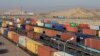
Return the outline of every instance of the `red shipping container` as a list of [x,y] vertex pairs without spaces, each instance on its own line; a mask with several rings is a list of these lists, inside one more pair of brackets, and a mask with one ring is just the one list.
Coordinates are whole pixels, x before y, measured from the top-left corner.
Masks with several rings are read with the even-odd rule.
[[43,20],[44,23],[51,23],[51,21],[47,19]]
[[27,36],[31,38],[33,38],[33,31],[29,31],[28,33],[27,31]]
[[62,33],[61,35],[61,39],[65,41],[67,40],[71,40],[69,39],[74,38],[72,41],[76,42],[76,36],[74,34],[68,33]]
[[53,52],[57,51],[56,50],[47,46],[40,46],[38,49],[38,56],[53,56]]
[[33,33],[33,39],[39,39],[40,38],[40,34],[38,33]]
[[31,23],[32,25],[36,25],[37,20],[35,19],[31,19]]
[[13,26],[8,26],[8,29],[11,30],[15,30],[15,27]]
[[82,30],[83,34],[94,35],[98,34],[97,33],[97,31],[95,30],[88,29],[84,29]]
[[100,50],[100,39],[96,38],[88,38],[86,39],[85,40],[85,46],[99,50]]
[[39,39],[40,38],[40,34],[39,33],[35,33],[32,31],[31,31],[27,33],[27,36],[33,39]]
[[68,22],[64,24],[65,27],[70,25]]
[[67,26],[66,29],[67,27],[67,31],[74,32],[78,32],[78,28],[77,27],[73,27]]
[[26,25],[25,28],[27,30],[32,30],[34,28],[32,26],[28,25]]
[[12,34],[12,41],[16,43],[18,43],[19,37],[20,36],[16,33]]
[[57,32],[55,30],[45,29],[44,28],[45,34],[46,35],[52,37],[56,36]]
[[89,29],[89,25],[87,24],[79,24],[79,28],[85,29]]

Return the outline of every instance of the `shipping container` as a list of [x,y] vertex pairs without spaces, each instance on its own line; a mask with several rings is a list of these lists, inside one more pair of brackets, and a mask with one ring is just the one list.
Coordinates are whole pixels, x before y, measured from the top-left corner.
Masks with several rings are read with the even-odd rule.
[[14,23],[9,21],[8,24],[9,25],[13,25]]
[[64,30],[64,26],[61,24],[54,24],[53,27],[54,25],[54,29],[59,30]]
[[72,27],[68,26],[67,28],[66,26],[66,30],[70,32],[78,32],[78,28],[76,27]]
[[8,31],[10,31],[6,28],[3,30],[1,30],[5,32],[3,34],[6,38],[8,35]]
[[40,22],[39,23],[38,21],[37,26],[44,26],[44,23]]
[[0,28],[0,32],[3,36],[4,32],[4,30],[7,28]]
[[79,26],[78,27],[82,29],[89,29],[90,28],[88,24],[79,24]]
[[91,26],[90,24],[89,28],[90,26],[90,29],[96,30],[100,30],[100,26]]
[[8,28],[8,29],[12,31],[15,30],[15,26],[13,26],[9,25]]
[[78,23],[70,23],[70,26],[73,27],[78,27]]
[[31,23],[30,19],[26,19],[25,22],[26,24],[30,24]]
[[43,28],[37,27],[32,27],[34,28],[34,32],[39,33],[43,33]]
[[88,36],[82,33],[76,33],[74,34],[78,37],[77,38],[83,39],[82,40],[86,38],[90,38]]
[[7,27],[8,24],[4,22],[2,22],[2,27]]
[[85,46],[99,50],[100,50],[100,39],[98,38],[94,38],[96,37],[92,38],[89,38],[85,39]]
[[19,17],[19,22],[20,24],[24,24],[25,22],[25,18]]
[[57,33],[55,30],[45,29],[44,29],[45,35],[50,37],[54,37],[58,34]]
[[26,25],[25,27],[26,31],[27,29],[28,31],[33,29],[33,27],[29,25]]
[[38,56],[53,56],[53,54],[56,50],[50,47],[46,46],[40,46],[38,49]]
[[19,28],[21,27],[21,24],[19,24],[15,25]]
[[75,38],[71,41],[73,42],[76,42],[76,35],[75,35],[71,33],[62,33],[61,36],[61,40],[66,41],[72,39],[70,38]]
[[21,24],[21,28],[20,26],[21,29],[25,29],[25,24]]
[[53,56],[74,56],[65,52],[59,51],[56,52],[55,51]]
[[13,34],[16,32],[10,31],[8,33],[8,39],[12,40],[13,38]]
[[36,39],[40,39],[40,35],[42,34],[38,33],[33,33],[33,39],[38,40]]
[[16,33],[15,32],[12,36],[12,40],[14,43],[18,43],[19,39],[19,35]]
[[36,23],[37,19],[32,19],[30,20],[32,25],[36,25]]
[[44,19],[43,22],[46,23],[51,23],[51,21],[47,19]]
[[57,20],[51,20],[51,24],[58,24]]
[[29,38],[25,36],[19,36],[19,42],[18,42],[21,47],[26,47],[26,38]]
[[44,26],[44,23],[40,21],[35,22],[37,23],[37,26]]
[[45,22],[45,27],[48,28],[52,28],[54,26],[52,24],[46,23]]
[[28,33],[27,31],[27,35],[29,38],[33,38],[34,37],[33,34],[34,32],[33,31],[29,31]]
[[35,54],[38,54],[38,50],[39,46],[42,46],[42,44],[33,40],[32,40],[28,38],[27,39],[26,45],[27,44],[26,46],[28,50]]
[[28,33],[27,31],[27,36],[30,38],[35,39],[35,40],[40,38],[40,34],[38,33],[32,32],[34,31],[29,31]]
[[98,31],[98,37],[100,37],[100,31]]
[[59,19],[65,19],[65,16],[58,16]]
[[97,35],[97,31],[95,30],[87,29],[83,29],[82,32],[83,34],[92,35]]

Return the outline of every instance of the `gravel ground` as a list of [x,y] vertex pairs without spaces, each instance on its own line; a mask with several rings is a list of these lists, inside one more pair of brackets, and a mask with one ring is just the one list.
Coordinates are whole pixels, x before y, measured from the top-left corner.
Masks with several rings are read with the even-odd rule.
[[12,43],[6,39],[4,37],[0,36],[0,56],[30,56],[30,55],[21,49],[16,46]]

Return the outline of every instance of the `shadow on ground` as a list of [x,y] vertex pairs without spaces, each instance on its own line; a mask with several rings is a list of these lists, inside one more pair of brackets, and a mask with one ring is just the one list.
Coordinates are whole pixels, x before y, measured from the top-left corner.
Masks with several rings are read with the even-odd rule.
[[4,45],[4,43],[0,42],[0,45]]
[[7,49],[0,49],[0,54],[4,54],[9,52],[8,51]]

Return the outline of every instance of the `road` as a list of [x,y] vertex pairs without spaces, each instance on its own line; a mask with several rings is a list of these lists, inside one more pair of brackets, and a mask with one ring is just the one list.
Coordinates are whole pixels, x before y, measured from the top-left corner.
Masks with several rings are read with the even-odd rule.
[[[30,55],[21,49],[16,46],[11,42],[4,38],[5,37],[0,36],[0,56],[30,56]],[[2,43],[3,43],[3,44],[2,45]],[[3,49],[5,50],[2,50]]]

